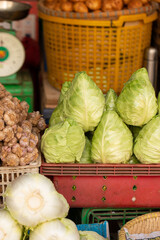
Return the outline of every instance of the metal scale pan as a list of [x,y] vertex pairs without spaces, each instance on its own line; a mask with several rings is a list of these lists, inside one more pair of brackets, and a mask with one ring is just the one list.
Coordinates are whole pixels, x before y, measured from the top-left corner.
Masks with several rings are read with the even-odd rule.
[[31,7],[29,4],[19,2],[11,1],[0,1],[0,21],[8,21],[19,20],[25,18],[28,14]]

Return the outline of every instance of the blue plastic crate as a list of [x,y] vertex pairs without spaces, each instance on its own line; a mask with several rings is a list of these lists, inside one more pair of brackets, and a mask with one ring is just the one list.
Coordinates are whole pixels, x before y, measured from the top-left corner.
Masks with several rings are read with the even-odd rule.
[[100,223],[86,224],[78,224],[77,227],[79,231],[92,231],[97,232],[97,233],[105,238],[106,238],[110,239],[109,228],[108,222],[106,221]]

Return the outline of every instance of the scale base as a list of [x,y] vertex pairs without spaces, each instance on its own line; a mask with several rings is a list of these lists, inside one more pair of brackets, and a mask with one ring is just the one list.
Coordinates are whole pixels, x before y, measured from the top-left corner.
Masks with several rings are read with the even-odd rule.
[[22,82],[21,75],[21,71],[18,72],[7,77],[8,76],[4,77],[0,77],[0,83],[3,84],[7,85],[12,84],[20,84]]

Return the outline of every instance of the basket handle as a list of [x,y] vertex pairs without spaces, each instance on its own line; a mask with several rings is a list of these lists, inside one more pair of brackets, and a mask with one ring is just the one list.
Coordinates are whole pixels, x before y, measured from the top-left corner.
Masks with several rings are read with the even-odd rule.
[[148,16],[145,13],[133,15],[123,15],[118,18],[118,20],[113,20],[112,22],[112,26],[119,27],[123,26],[125,22],[143,21],[146,24],[154,21],[158,18],[158,14],[156,10],[154,13]]

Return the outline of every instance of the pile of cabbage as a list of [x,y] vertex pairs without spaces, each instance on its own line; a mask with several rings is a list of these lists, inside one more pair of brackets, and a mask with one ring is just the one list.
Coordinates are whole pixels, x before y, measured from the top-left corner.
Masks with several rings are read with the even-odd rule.
[[25,174],[15,179],[8,185],[5,194],[5,208],[0,210],[0,239],[7,240],[52,240],[106,240],[97,233],[92,231],[78,231],[76,224],[71,220],[67,218],[68,213],[69,209],[69,205],[63,195],[59,194],[56,190],[53,183],[46,177],[40,174],[36,173],[28,173],[30,174]]
[[159,108],[160,97],[156,98],[155,91],[150,81],[146,68],[141,68],[132,74],[130,78],[125,84],[121,92],[118,96],[113,89],[109,89],[105,96],[98,87],[85,72],[78,72],[72,82],[65,82],[62,86],[60,97],[57,106],[53,112],[49,122],[49,126],[45,131],[42,137],[41,144],[41,150],[47,163],[99,163],[112,164],[131,163],[156,164],[160,163],[160,123]]

